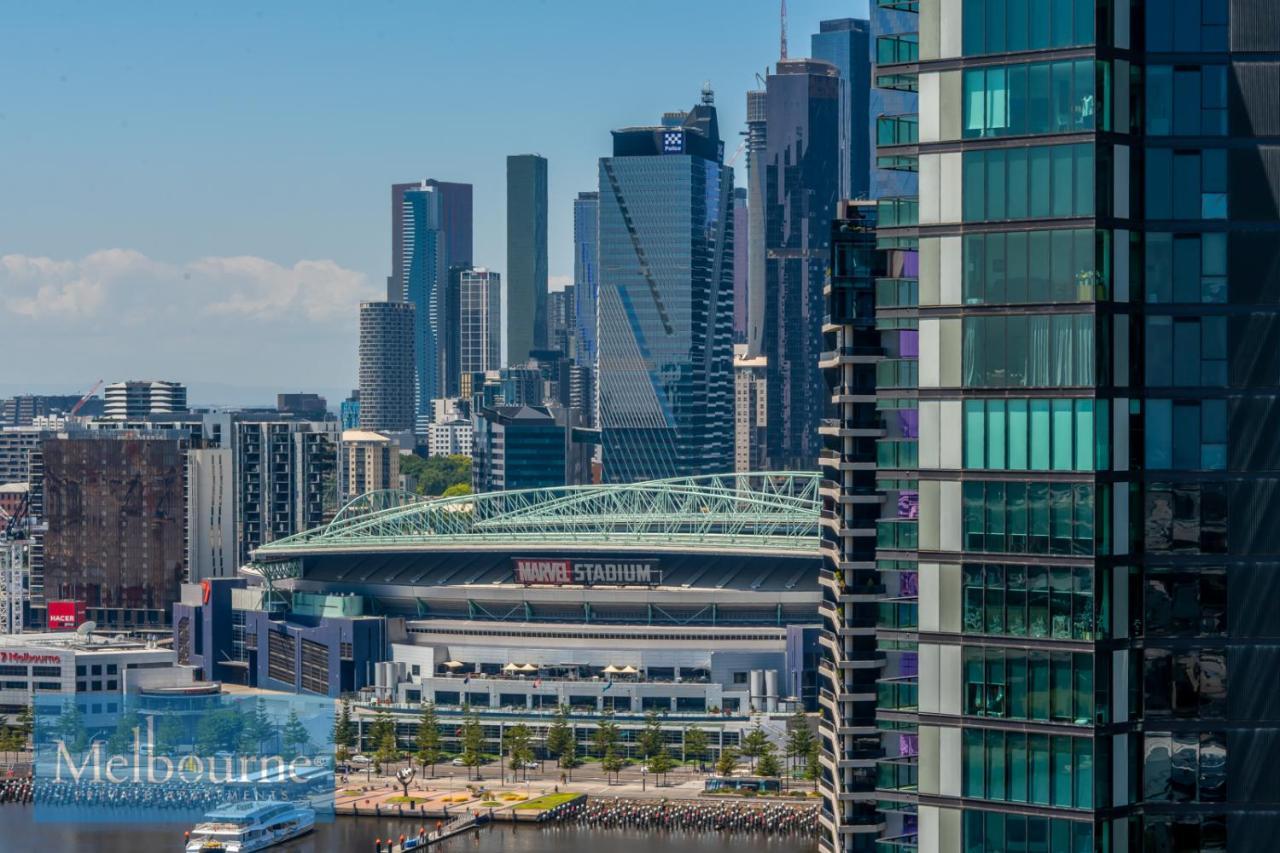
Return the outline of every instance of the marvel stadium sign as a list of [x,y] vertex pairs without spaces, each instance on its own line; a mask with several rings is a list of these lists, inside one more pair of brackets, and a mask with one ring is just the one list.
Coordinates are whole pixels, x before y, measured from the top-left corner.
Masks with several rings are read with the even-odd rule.
[[557,585],[651,585],[659,583],[661,578],[657,561],[604,562],[560,559],[535,559],[515,558],[515,581],[524,584]]

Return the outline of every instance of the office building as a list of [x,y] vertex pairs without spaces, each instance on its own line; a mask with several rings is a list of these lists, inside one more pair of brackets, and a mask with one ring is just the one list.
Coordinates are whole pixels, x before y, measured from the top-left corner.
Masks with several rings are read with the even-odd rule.
[[746,187],[737,187],[734,191],[734,236],[733,333],[734,344],[746,344],[749,312],[749,288],[748,283],[750,232],[750,218],[748,206],[748,193]]
[[445,257],[445,267],[471,265],[473,256],[473,187],[469,184],[426,179],[422,181],[392,185],[391,210],[392,255],[391,260],[392,273],[388,280],[387,301],[404,301],[408,298],[407,284],[411,268],[415,241],[414,215],[406,199],[408,193],[431,187],[440,198],[438,226],[443,235],[441,252]]
[[870,20],[845,18],[820,22],[820,31],[811,36],[811,54],[814,59],[829,63],[838,69],[841,79],[841,111],[846,128],[839,197],[843,199],[864,199],[870,194],[871,154],[874,147],[870,124],[871,61],[870,52]]
[[43,520],[48,527],[44,534],[39,598],[32,603],[43,607],[51,599],[80,601],[87,607],[88,618],[104,626],[158,627],[165,622],[186,571],[185,465],[186,439],[175,431],[117,433],[113,431],[74,431],[44,440],[41,447]]
[[339,420],[343,430],[359,428],[359,416],[360,410],[358,389],[353,389],[350,396],[340,403]]
[[186,452],[187,546],[187,573],[183,580],[195,582],[208,578],[233,576],[239,567],[236,540],[235,500],[236,496],[234,458],[230,447],[191,448]]
[[324,422],[261,420],[244,417],[233,422],[231,440],[236,476],[236,534],[240,565],[247,562],[251,551],[262,544],[318,526],[333,517],[338,508],[337,448],[341,431],[336,421]]
[[358,430],[343,430],[338,449],[338,502],[341,506],[361,495],[371,492],[398,489],[400,481],[399,464],[400,448],[391,438],[374,432]]
[[277,412],[308,420],[323,420],[328,417],[327,400],[321,395],[310,393],[283,393],[277,395]]
[[31,452],[39,447],[40,442],[51,435],[51,431],[40,427],[26,426],[0,428],[0,484],[17,483],[27,483],[29,474],[29,461]]
[[548,241],[547,234],[547,160],[539,155],[526,154],[507,156],[507,336],[506,359],[508,364],[518,364],[527,360],[533,351],[547,348]]
[[473,426],[470,420],[459,418],[448,420],[437,420],[430,425],[428,437],[428,456],[472,455],[473,443]]
[[746,332],[747,353],[752,359],[764,355],[765,299],[765,189],[767,185],[765,174],[765,162],[767,154],[767,103],[765,90],[751,90],[746,93],[747,125],[746,161],[748,176],[747,197],[748,238],[746,248],[747,263]]
[[765,138],[762,152],[749,179],[763,183],[752,195],[759,196],[763,209],[764,273],[749,301],[763,301],[760,355],[765,356],[768,381],[767,466],[780,470],[807,470],[815,464],[818,447],[817,429],[825,394],[819,369],[824,284],[828,254],[829,234],[840,184],[842,148],[848,131],[842,123],[841,82],[837,68],[827,63],[806,59],[778,61],[775,73],[767,75],[764,96]]
[[[876,398],[886,429],[877,451],[882,508],[877,539],[881,676],[876,723],[882,733],[873,800],[881,804],[882,845],[930,850],[1257,851],[1274,849],[1277,824],[1269,772],[1280,755],[1269,684],[1280,626],[1269,603],[1280,537],[1268,521],[1278,464],[1272,432],[1280,258],[1277,80],[1280,34],[1271,3],[1062,3],[966,3],[923,3],[904,30],[877,31],[875,80],[919,92],[916,140],[886,128],[876,160],[918,174],[918,192],[879,198],[877,243],[889,253],[875,298],[884,357],[877,366]],[[847,824],[829,783],[827,848],[855,849]]]
[[[501,275],[482,267],[460,270],[458,298],[459,316],[458,327],[459,367],[462,375],[499,369],[501,365],[502,308],[501,303]],[[452,397],[461,392],[460,386],[455,393]]]
[[442,336],[447,334],[445,320],[450,312],[448,302],[449,264],[444,227],[444,201],[442,191],[424,182],[418,187],[404,190],[402,194],[402,265],[404,300],[413,306],[413,343],[415,422],[428,413],[431,399],[443,395],[441,381],[446,372],[447,348],[442,345]]
[[599,192],[579,192],[574,201],[573,214],[574,242],[574,312],[575,326],[573,355],[578,362],[594,370],[597,351],[597,313],[599,282],[598,255]]
[[545,406],[505,405],[499,407],[479,409],[474,416],[472,486],[475,493],[565,485],[567,430]]
[[576,302],[573,285],[567,285],[562,290],[548,292],[548,329],[547,348],[561,353],[566,357],[571,357],[574,345],[573,339],[577,325],[575,314]]
[[392,432],[412,430],[415,419],[414,348],[415,308],[410,302],[364,302],[360,306],[359,355],[359,425],[361,429]]
[[185,385],[176,382],[158,381],[128,381],[111,383],[105,387],[104,417],[113,420],[141,419],[153,415],[182,413],[187,411],[187,390]]
[[748,356],[746,344],[735,345],[734,374],[735,396],[734,470],[741,472],[763,471],[766,467],[764,451],[767,434],[767,387],[766,358]]
[[702,101],[690,111],[666,114],[662,125],[621,129],[613,132],[613,156],[599,160],[599,226],[600,276],[598,386],[604,480],[610,483],[728,471],[732,468],[733,384],[732,380],[733,264],[733,172],[724,162],[712,92],[704,90]]

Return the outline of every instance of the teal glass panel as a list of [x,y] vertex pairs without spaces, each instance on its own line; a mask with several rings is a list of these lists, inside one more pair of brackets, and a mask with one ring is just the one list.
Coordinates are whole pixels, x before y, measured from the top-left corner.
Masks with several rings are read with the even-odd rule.
[[1028,759],[1026,734],[1010,731],[1007,735],[1008,765],[1008,800],[1012,802],[1024,803],[1028,801],[1029,790],[1028,783]]
[[1066,471],[1073,469],[1073,449],[1072,436],[1073,414],[1073,401],[1069,399],[1053,399],[1052,404],[1052,470]]
[[968,400],[964,402],[965,420],[965,434],[964,467],[971,469],[980,469],[986,467],[984,454],[985,446],[985,430],[986,420],[984,400]]
[[1052,755],[1051,760],[1051,805],[1071,808],[1073,796],[1072,775],[1073,753],[1073,739],[1068,737],[1054,736],[1051,740]]
[[988,446],[986,467],[1003,470],[1007,468],[1006,443],[1006,408],[1004,400],[988,400],[987,405],[987,432]]
[[1030,719],[1040,721],[1047,721],[1049,717],[1050,696],[1049,687],[1049,662],[1047,653],[1038,651],[1029,651],[1028,658],[1029,698]]
[[1030,801],[1035,804],[1048,805],[1050,798],[1050,768],[1049,739],[1047,735],[1033,734],[1028,736],[1028,749],[1031,758],[1030,781]]
[[1031,449],[1030,458],[1032,470],[1050,470],[1051,438],[1050,400],[1039,399],[1030,401],[1030,443]]
[[1075,470],[1082,471],[1093,470],[1094,466],[1095,443],[1094,426],[1094,401],[1085,399],[1075,401]]
[[1008,405],[1008,436],[1009,470],[1028,470],[1028,433],[1029,425],[1027,400],[1009,400]]

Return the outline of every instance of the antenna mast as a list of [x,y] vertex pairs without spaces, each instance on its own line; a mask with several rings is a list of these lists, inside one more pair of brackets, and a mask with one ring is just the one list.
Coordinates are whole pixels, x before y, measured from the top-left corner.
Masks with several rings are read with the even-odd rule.
[[786,0],[781,0],[780,13],[780,59],[785,62],[788,58],[787,41],[787,22],[786,24],[787,13]]

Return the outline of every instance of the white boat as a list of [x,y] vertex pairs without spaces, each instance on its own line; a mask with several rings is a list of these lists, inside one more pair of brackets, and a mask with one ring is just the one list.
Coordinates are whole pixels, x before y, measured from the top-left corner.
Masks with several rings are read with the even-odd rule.
[[223,805],[205,815],[204,820],[195,826],[189,835],[185,853],[250,853],[268,848],[310,832],[314,826],[316,812],[309,807],[281,801],[246,801]]

